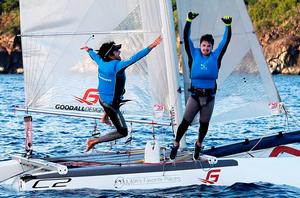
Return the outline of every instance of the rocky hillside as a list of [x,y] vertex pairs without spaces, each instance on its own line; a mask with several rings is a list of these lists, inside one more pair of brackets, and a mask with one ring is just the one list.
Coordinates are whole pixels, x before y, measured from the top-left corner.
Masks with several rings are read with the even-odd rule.
[[300,74],[300,0],[246,0],[248,11],[258,35],[260,42],[263,47],[265,56],[271,72],[274,74]]
[[18,0],[1,0],[0,7],[0,42],[1,46],[5,47],[10,52],[12,51],[13,47],[14,40],[15,36],[19,33],[20,26],[19,28],[20,21],[19,12],[19,7]]
[[[266,59],[270,68],[270,71],[274,74],[300,74],[300,0],[244,0],[247,6],[249,14],[252,20],[261,44],[263,47]],[[1,54],[7,54],[11,55],[13,51],[19,50],[20,43],[20,39],[16,39],[16,36],[19,32],[19,15],[18,6],[19,8],[18,0],[0,0],[0,72],[1,72],[2,61]],[[174,12],[176,13],[176,0],[172,0]]]

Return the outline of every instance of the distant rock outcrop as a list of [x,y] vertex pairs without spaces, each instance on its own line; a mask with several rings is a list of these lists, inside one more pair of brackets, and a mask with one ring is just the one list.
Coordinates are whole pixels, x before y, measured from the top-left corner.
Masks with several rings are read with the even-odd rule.
[[9,54],[7,50],[4,46],[0,46],[0,73],[5,73],[7,70],[9,62]]
[[20,46],[16,46],[11,53],[10,56],[8,68],[8,73],[23,73],[23,69],[22,54],[21,48]]
[[0,73],[23,73],[23,66],[22,57],[21,42],[20,37],[15,36],[17,35],[9,34],[5,34],[0,36]]
[[296,36],[292,35],[277,40],[269,44],[264,47],[264,51],[267,63],[268,63],[270,70],[272,74],[300,74],[300,36]]

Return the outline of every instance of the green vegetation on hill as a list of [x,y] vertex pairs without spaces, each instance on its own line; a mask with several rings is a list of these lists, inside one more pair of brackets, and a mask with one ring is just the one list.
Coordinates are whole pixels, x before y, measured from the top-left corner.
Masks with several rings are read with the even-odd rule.
[[4,12],[8,12],[12,11],[16,9],[18,9],[19,5],[19,0],[2,0],[0,6],[0,14],[2,14]]
[[[300,34],[300,21],[300,0],[244,0],[247,5],[248,10],[251,17],[253,21],[255,27],[259,35],[266,31],[270,31],[274,29],[282,34],[287,34],[285,33],[291,32],[295,34]],[[10,33],[14,33],[18,32],[20,28],[19,25],[20,21],[19,16],[19,0],[0,0],[0,34]],[[176,0],[172,0],[173,8],[176,14]],[[177,20],[175,17],[175,21]]]
[[0,4],[0,34],[4,34],[9,33],[16,34],[20,29],[19,4],[19,0],[2,0]]
[[300,21],[300,0],[245,0],[248,10],[250,16],[259,35],[263,33],[271,31],[275,31],[278,36],[287,34],[291,33],[300,35],[300,27],[299,29]]

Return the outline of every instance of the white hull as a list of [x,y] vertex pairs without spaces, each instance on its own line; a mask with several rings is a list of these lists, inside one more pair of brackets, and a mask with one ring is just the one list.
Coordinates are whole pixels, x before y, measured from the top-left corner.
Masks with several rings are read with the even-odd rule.
[[[102,190],[118,190],[141,189],[146,189],[167,188],[179,186],[198,185],[204,184],[209,185],[228,186],[237,183],[244,183],[265,182],[282,185],[288,185],[300,188],[300,171],[298,171],[300,161],[300,157],[289,157],[285,158],[250,158],[228,159],[219,159],[217,164],[211,166],[211,168],[201,168],[208,164],[202,161],[191,162],[185,162],[190,168],[183,170],[172,170],[180,167],[183,162],[165,165],[165,171],[149,172],[139,172],[139,168],[135,169],[135,165],[132,165],[128,170],[134,172],[129,174],[105,174],[106,171],[112,171],[112,169],[118,169],[118,167],[113,167],[105,169],[93,170],[95,168],[80,168],[83,170],[70,170],[68,174],[64,175],[60,175],[52,171],[55,176],[49,172],[40,172],[35,174],[31,174],[31,177],[25,178],[16,177],[5,182],[7,188],[9,186],[16,190],[21,191],[52,190],[79,189],[86,188],[90,188]],[[144,165],[144,171],[149,166],[158,166],[163,167],[163,165]],[[225,162],[228,166],[217,166],[221,162]],[[92,171],[94,175],[90,175],[89,171]],[[35,175],[38,178],[34,179]]]
[[[160,153],[156,148],[160,148],[158,143],[154,148],[146,145],[145,154],[143,149],[138,149],[120,152],[101,152],[94,154],[89,154],[73,156],[67,156],[52,158],[26,158],[18,156],[12,156],[11,160],[0,162],[0,185],[9,188],[19,191],[54,190],[75,189],[90,188],[102,190],[115,190],[169,188],[180,186],[199,185],[203,184],[208,185],[230,186],[236,183],[245,183],[264,182],[282,185],[288,185],[300,188],[300,171],[298,170],[300,162],[299,131],[282,135],[276,135],[259,139],[209,149],[203,151],[204,155],[197,161],[192,161],[192,152],[188,150],[183,151],[179,151],[175,162],[168,161],[169,151]],[[255,150],[253,146],[259,141],[260,149]],[[144,163],[144,159],[150,161],[155,163]],[[290,142],[290,144],[279,144],[282,142]],[[278,144],[275,146],[267,146],[270,144]],[[212,154],[218,158],[211,156]]]

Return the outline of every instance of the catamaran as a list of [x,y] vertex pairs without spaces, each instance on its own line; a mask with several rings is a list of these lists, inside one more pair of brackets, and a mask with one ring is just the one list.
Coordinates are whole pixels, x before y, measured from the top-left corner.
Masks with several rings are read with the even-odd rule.
[[[69,0],[60,0],[53,3],[53,0],[20,0],[21,28],[25,82],[25,107],[17,110],[35,113],[42,113],[92,118],[98,119],[103,111],[98,104],[97,83],[97,67],[79,48],[85,44],[97,49],[104,41],[113,40],[126,46],[122,52],[125,57],[130,55],[147,44],[159,35],[163,35],[163,43],[144,60],[138,62],[136,66],[129,68],[127,72],[128,79],[125,97],[132,100],[122,107],[127,121],[133,123],[169,126],[175,132],[182,117],[184,99],[188,96],[189,78],[186,55],[182,49],[184,80],[184,88],[180,87],[172,8],[170,0],[73,0],[71,4]],[[300,162],[300,131],[284,132],[268,136],[204,150],[200,160],[192,161],[192,151],[187,148],[184,141],[175,161],[168,160],[169,148],[161,143],[155,136],[142,148],[119,151],[100,151],[96,153],[69,156],[41,157],[35,156],[32,150],[32,117],[27,115],[25,121],[26,142],[24,155],[11,155],[11,159],[0,162],[0,184],[4,187],[20,191],[55,190],[90,188],[112,190],[167,188],[179,186],[198,185],[231,185],[238,182],[248,183],[265,182],[295,186],[300,188],[300,173],[298,169]],[[219,41],[224,30],[220,18],[225,15],[233,16],[233,31],[232,40],[223,61],[218,82],[217,100],[213,118],[214,122],[277,114],[286,112],[268,69],[245,6],[242,0],[211,1],[197,0],[186,1],[177,0],[178,23],[181,34],[187,13],[191,10],[201,14],[193,23],[192,40],[198,43],[198,37],[204,33],[211,33]]]

